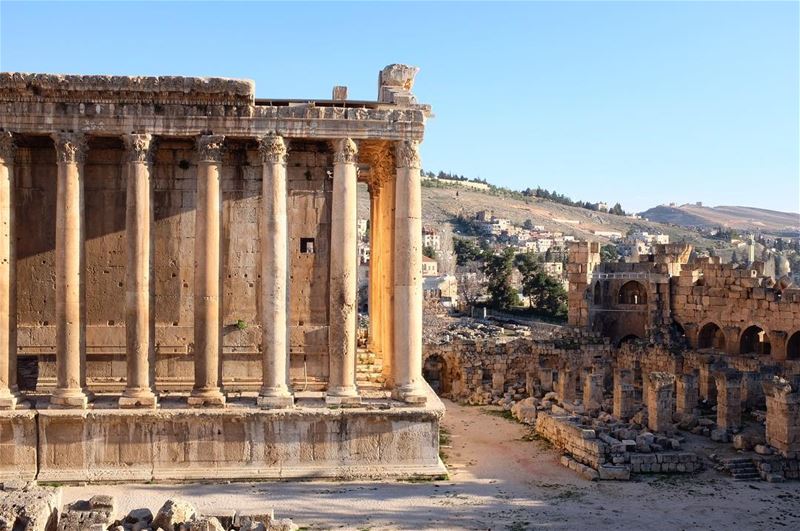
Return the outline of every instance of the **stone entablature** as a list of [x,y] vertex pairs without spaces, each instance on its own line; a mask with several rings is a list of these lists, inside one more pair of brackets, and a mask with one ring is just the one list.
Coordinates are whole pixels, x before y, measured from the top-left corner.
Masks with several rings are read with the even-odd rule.
[[[74,130],[102,136],[114,136],[137,131],[157,135],[196,136],[210,131],[223,132],[230,137],[259,138],[271,131],[289,137],[329,139],[347,137],[355,139],[423,140],[425,120],[431,115],[430,106],[417,103],[414,97],[394,97],[373,102],[356,102],[325,100],[256,100],[253,81],[217,78],[171,77],[76,76],[44,74],[0,73],[0,103],[4,111],[0,117],[0,128],[20,134],[47,134],[59,130]],[[401,93],[410,95],[410,86]],[[387,87],[381,86],[379,90],[383,95]]]

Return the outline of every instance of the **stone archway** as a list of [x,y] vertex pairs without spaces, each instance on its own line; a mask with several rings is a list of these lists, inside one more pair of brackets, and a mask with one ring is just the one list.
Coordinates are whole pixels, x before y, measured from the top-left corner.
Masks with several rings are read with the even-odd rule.
[[428,357],[425,361],[423,368],[423,377],[438,396],[443,396],[449,394],[451,390],[451,382],[449,377],[447,364],[444,358],[436,353]]
[[618,304],[635,305],[643,305],[647,303],[647,297],[646,290],[643,284],[637,281],[631,280],[622,285],[619,291],[617,300]]
[[629,343],[641,340],[641,337],[638,336],[634,334],[628,334],[620,339],[617,346],[620,346],[625,343]]
[[752,325],[744,330],[740,337],[740,354],[756,354],[760,356],[769,356],[771,352],[771,345],[767,333],[760,327],[756,325]]
[[721,328],[715,322],[707,322],[700,330],[698,334],[698,349],[705,349],[709,348],[721,351],[724,351],[726,346],[725,335]]
[[795,332],[791,335],[787,341],[786,354],[786,359],[793,360],[800,360],[800,330]]

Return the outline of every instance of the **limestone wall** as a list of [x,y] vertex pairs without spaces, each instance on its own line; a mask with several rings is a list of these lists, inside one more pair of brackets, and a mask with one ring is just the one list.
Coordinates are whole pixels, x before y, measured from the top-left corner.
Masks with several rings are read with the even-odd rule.
[[[154,294],[157,382],[160,389],[189,389],[193,377],[194,217],[196,181],[196,154],[192,140],[160,140],[154,167],[153,188],[154,240]],[[126,375],[125,346],[125,228],[126,181],[121,141],[110,138],[91,139],[85,170],[87,345],[87,373],[90,385],[98,389],[121,389]],[[291,374],[296,382],[316,387],[328,378],[328,297],[331,184],[326,172],[332,163],[328,147],[324,142],[294,143],[288,161],[291,275],[290,332],[292,357]],[[17,217],[18,339],[23,385],[47,387],[55,383],[55,151],[49,138],[27,137],[18,148],[15,197]],[[255,142],[229,142],[222,174],[223,201],[222,216],[224,379],[228,388],[254,387],[260,383],[260,242],[258,214],[261,197],[261,164]],[[301,253],[303,239],[314,239],[313,253]]]

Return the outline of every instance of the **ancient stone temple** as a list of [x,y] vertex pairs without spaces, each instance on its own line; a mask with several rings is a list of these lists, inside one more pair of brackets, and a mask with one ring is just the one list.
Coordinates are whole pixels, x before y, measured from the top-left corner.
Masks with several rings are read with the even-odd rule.
[[[0,477],[64,481],[209,479],[440,474],[445,470],[438,457],[438,423],[444,408],[421,377],[422,311],[420,161],[417,151],[431,107],[418,103],[411,92],[417,68],[393,64],[380,72],[377,101],[349,101],[346,87],[334,87],[332,99],[315,101],[256,99],[251,81],[211,78],[77,76],[0,73],[0,465]],[[381,362],[381,385],[357,382],[357,187],[367,185],[370,197],[369,354]]]

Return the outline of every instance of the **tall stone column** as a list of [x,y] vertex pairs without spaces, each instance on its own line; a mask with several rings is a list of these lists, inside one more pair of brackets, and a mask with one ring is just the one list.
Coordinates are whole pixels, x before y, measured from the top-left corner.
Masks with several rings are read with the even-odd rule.
[[193,406],[223,406],[226,399],[220,388],[221,374],[220,268],[221,199],[221,175],[224,137],[220,135],[203,135],[197,139],[197,192],[195,222],[195,257],[194,340],[195,384],[187,403]]
[[16,269],[15,240],[14,235],[15,229],[13,193],[13,172],[15,149],[14,139],[10,132],[0,132],[0,409],[14,409],[18,407],[20,398],[17,383],[16,318],[16,286],[15,275]]
[[151,334],[152,309],[151,276],[152,266],[151,243],[152,216],[151,199],[151,173],[155,144],[150,134],[131,134],[123,137],[126,149],[127,166],[126,219],[126,338],[127,376],[126,386],[119,400],[119,407],[155,407],[157,402],[154,386],[154,370],[155,356],[154,339]]
[[360,399],[355,382],[357,314],[357,150],[355,142],[348,137],[335,142],[332,209],[331,222],[329,358],[330,368],[329,381],[326,399],[329,403],[358,403]]
[[395,298],[394,327],[395,385],[393,394],[395,398],[411,403],[425,403],[426,397],[422,377],[422,260],[420,160],[417,141],[402,141],[397,143],[395,151],[396,159],[394,284]]
[[290,391],[289,371],[288,314],[288,266],[287,179],[286,167],[287,161],[287,149],[282,137],[272,134],[261,139],[259,148],[262,160],[262,196],[260,217],[261,235],[261,281],[263,382],[257,403],[263,407],[289,407],[293,405],[293,397]]
[[85,310],[85,290],[84,281],[85,251],[84,247],[85,235],[84,217],[83,174],[87,145],[85,136],[80,133],[58,133],[53,135],[57,159],[56,246],[56,346],[57,386],[49,402],[54,406],[82,408],[87,407],[88,395],[86,391]]

